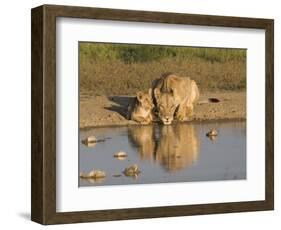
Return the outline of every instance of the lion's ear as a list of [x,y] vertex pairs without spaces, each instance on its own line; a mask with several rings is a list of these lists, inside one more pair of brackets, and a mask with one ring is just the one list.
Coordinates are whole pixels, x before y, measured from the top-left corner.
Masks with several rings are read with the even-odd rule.
[[143,92],[140,91],[136,93],[137,97],[137,99],[140,103],[142,101],[143,97]]
[[155,88],[154,91],[154,95],[157,101],[159,100],[160,94],[160,89],[159,88]]

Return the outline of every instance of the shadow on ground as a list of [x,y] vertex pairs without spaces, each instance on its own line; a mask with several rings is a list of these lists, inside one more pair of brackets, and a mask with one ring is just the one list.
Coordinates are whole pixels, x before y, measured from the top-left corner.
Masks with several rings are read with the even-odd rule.
[[19,216],[24,219],[26,220],[30,220],[31,218],[31,217],[30,213],[20,212],[22,213],[18,213],[18,217]]
[[124,96],[111,96],[107,98],[114,103],[109,107],[105,107],[105,109],[119,113],[122,116],[126,119],[127,111],[128,111],[128,107],[132,102],[134,99],[134,97]]

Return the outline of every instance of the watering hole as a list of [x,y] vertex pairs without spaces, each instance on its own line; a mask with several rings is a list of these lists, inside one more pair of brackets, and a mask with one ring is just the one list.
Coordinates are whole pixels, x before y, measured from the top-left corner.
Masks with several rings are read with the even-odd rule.
[[[246,121],[228,121],[225,122],[179,123],[167,126],[159,125],[115,127],[99,127],[86,130],[80,130],[79,145],[79,172],[87,173],[94,169],[105,171],[106,175],[104,178],[79,178],[79,186],[92,186],[113,185],[138,184],[184,182],[228,180],[237,180],[246,179]],[[135,164],[139,167],[140,173],[134,176],[126,176],[123,170]],[[89,136],[95,136],[99,142],[86,144],[82,141]],[[207,137],[206,134],[212,129],[218,130],[218,136],[214,137]],[[127,153],[127,157],[119,158],[114,157],[114,154],[121,151]]]

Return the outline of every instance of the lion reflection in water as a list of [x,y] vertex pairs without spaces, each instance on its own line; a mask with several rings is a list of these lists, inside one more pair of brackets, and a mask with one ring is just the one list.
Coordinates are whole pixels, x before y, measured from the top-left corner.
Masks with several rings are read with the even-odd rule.
[[129,133],[128,137],[131,144],[132,143],[134,147],[137,147],[141,159],[149,160],[153,161],[156,144],[155,129],[155,127],[151,125],[147,126],[139,126],[129,127]]
[[190,166],[197,161],[199,154],[200,150],[199,149],[200,145],[196,130],[193,125],[180,123],[182,124],[178,124],[166,126],[160,126],[158,130],[155,126],[137,126],[129,128],[129,139],[132,144],[138,148],[138,151],[142,159],[154,160],[164,167],[168,171],[176,171]]

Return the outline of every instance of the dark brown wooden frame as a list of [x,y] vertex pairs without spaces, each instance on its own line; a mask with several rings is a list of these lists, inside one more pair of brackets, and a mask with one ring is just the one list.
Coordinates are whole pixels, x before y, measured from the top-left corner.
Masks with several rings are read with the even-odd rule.
[[[154,12],[134,11],[83,7],[45,5],[32,9],[32,132],[32,156],[31,161],[32,165],[31,206],[31,220],[43,224],[51,224],[115,220],[162,217],[236,212],[266,210],[274,210],[274,72],[274,21],[270,19],[264,19],[232,17]],[[66,212],[56,213],[56,21],[56,17],[65,17],[112,20],[147,22],[152,23],[166,23],[196,25],[231,27],[264,29],[266,33],[266,103],[266,159],[265,163],[266,171],[266,181],[265,192],[266,196],[264,201],[258,201],[223,203],[142,208],[94,211]]]

